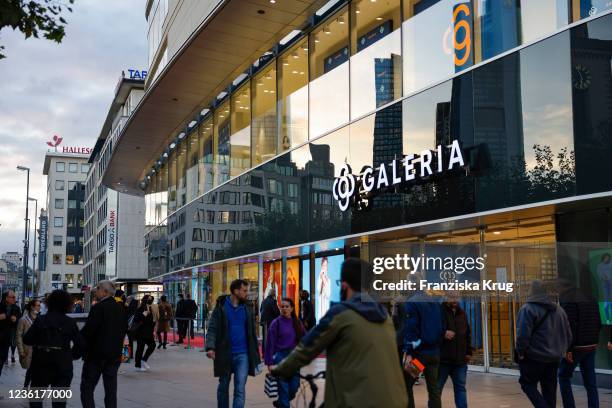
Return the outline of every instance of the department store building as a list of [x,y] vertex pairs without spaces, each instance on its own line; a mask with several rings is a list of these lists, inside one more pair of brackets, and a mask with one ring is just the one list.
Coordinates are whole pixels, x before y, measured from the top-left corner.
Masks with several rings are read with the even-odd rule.
[[[120,134],[102,182],[118,191],[145,197],[148,277],[162,282],[171,298],[189,291],[200,305],[212,305],[238,276],[248,280],[255,308],[269,290],[295,299],[302,288],[311,292],[319,318],[339,297],[339,266],[346,256],[369,258],[398,246],[418,254],[441,254],[463,248],[487,259],[480,277],[515,282],[515,291],[463,296],[462,303],[470,317],[475,356],[473,369],[497,372],[515,368],[512,357],[517,311],[526,299],[530,281],[537,279],[553,282],[562,278],[599,299],[604,324],[612,324],[612,313],[598,271],[612,247],[612,18],[609,1],[469,1],[431,0],[291,1],[243,0],[186,2],[148,1],[146,12],[149,28],[149,69],[144,96]],[[609,328],[605,326],[596,365],[601,374],[612,373],[612,360],[605,348]]]

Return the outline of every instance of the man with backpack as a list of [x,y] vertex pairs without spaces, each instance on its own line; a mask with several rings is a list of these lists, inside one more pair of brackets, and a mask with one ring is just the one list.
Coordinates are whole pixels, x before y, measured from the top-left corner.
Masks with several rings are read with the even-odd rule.
[[91,308],[86,322],[81,332],[87,344],[82,371],[80,391],[81,401],[84,408],[95,408],[94,391],[101,375],[103,379],[105,393],[105,408],[117,407],[117,374],[121,361],[124,340],[127,330],[127,320],[123,304],[117,303],[113,297],[115,290],[113,283],[109,281],[100,281],[95,292],[98,302]]
[[[565,311],[549,299],[543,281],[535,280],[532,284],[530,294],[519,311],[517,322],[516,355],[519,364],[520,374],[519,382],[523,391],[536,408],[543,408],[556,407],[557,372],[560,360],[565,357],[572,341],[572,334],[569,322]],[[541,392],[537,389],[540,383]]]

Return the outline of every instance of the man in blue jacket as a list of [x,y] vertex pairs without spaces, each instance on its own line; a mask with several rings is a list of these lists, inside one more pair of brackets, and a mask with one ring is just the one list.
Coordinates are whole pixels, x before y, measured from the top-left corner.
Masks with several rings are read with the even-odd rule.
[[[440,363],[440,350],[445,334],[445,329],[440,300],[421,291],[417,291],[408,301],[403,308],[404,331],[404,369],[408,367],[412,359],[418,359],[425,367],[423,374],[425,378],[428,392],[428,408],[441,408],[441,395],[438,386],[438,374]],[[413,386],[416,379],[406,372],[404,372],[409,402],[409,408],[415,408]]]

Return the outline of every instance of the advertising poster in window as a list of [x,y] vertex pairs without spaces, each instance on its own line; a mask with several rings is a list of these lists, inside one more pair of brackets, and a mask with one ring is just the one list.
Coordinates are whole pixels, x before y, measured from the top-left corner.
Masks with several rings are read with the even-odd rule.
[[315,258],[315,276],[316,282],[315,305],[316,309],[315,312],[316,320],[319,321],[327,312],[332,304],[340,301],[340,271],[341,265],[344,259],[344,255],[336,255],[334,256]]
[[116,276],[117,253],[118,233],[117,195],[115,190],[108,189],[107,194],[108,216],[106,258],[106,277],[111,278]]
[[263,265],[263,289],[264,297],[267,297],[270,291],[274,292],[276,296],[277,302],[280,307],[280,303],[282,292],[282,266],[280,260],[275,262],[265,262]]
[[612,325],[612,249],[600,249],[589,251],[589,267],[594,284],[593,295],[597,295],[600,312],[601,321],[603,325]]
[[299,315],[299,259],[291,259],[287,261],[287,271],[286,294],[288,298],[292,299],[295,305],[295,309],[296,315]]
[[311,290],[310,285],[310,261],[309,259],[305,259],[301,261],[302,263],[302,273],[301,290],[306,290],[311,296],[311,300],[313,299]]

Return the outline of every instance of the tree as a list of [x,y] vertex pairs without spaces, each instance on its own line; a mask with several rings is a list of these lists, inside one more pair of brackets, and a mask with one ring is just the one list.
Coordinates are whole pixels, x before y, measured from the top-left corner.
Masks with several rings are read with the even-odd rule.
[[[35,0],[0,0],[0,30],[6,27],[10,27],[14,30],[18,29],[24,34],[26,39],[32,37],[39,38],[40,35],[47,39],[59,43],[63,40],[65,33],[66,20],[61,16],[65,9],[72,13],[72,5],[75,0]],[[0,45],[0,59],[6,58],[3,52],[4,46]]]

